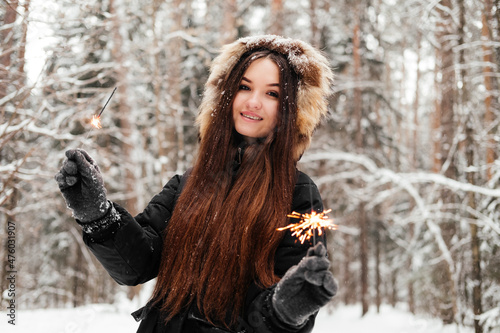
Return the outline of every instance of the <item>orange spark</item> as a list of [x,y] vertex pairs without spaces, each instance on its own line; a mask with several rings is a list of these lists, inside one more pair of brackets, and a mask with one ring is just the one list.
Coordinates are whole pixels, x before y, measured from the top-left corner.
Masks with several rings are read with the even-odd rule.
[[91,125],[98,129],[102,128],[101,122],[100,121],[100,117],[95,115],[93,115],[93,117],[91,121]]
[[112,92],[110,96],[101,110],[98,115],[93,115],[93,117],[91,121],[91,125],[94,127],[98,129],[102,128],[100,117],[102,114],[107,105],[111,99],[117,88],[115,87]]
[[276,230],[281,231],[288,229],[292,230],[292,236],[296,236],[302,244],[307,240],[314,236],[314,230],[318,230],[318,235],[322,235],[322,228],[336,229],[336,225],[332,223],[334,221],[330,219],[325,215],[332,210],[330,209],[317,214],[314,210],[310,213],[301,214],[296,212],[291,212],[293,213],[286,216],[293,218],[300,219],[299,223],[293,223],[285,227],[279,228]]

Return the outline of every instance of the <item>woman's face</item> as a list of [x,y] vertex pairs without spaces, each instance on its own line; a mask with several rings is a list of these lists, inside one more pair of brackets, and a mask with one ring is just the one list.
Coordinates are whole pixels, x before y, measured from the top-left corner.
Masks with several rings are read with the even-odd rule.
[[273,61],[267,58],[260,58],[251,63],[243,76],[236,94],[233,101],[233,108],[232,108],[235,130],[247,139],[261,138],[267,136],[276,127],[278,114],[280,90],[279,85],[280,81],[279,68]]

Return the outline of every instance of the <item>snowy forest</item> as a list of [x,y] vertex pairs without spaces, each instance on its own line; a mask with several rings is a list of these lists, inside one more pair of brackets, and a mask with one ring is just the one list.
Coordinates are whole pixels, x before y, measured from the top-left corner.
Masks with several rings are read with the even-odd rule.
[[[92,303],[112,303],[116,292],[125,288],[117,285],[84,246],[80,228],[74,221],[53,179],[69,148],[84,148],[98,161],[110,199],[123,205],[133,213],[139,213],[172,175],[186,171],[197,151],[197,129],[194,122],[211,61],[222,45],[237,38],[257,34],[276,34],[302,39],[323,50],[335,73],[334,93],[329,102],[329,115],[314,135],[312,145],[298,164],[316,183],[338,229],[329,231],[329,252],[333,272],[339,283],[339,292],[329,307],[360,303],[360,318],[373,306],[404,304],[411,313],[426,313],[448,324],[455,323],[473,328],[476,333],[497,331],[500,327],[500,100],[500,0],[288,0],[151,0],[1,0],[0,7],[0,240],[2,311],[9,303],[9,265],[16,263],[16,301],[24,309],[76,307]],[[100,111],[114,89],[118,88],[101,116],[102,129],[92,128],[89,120]],[[9,241],[14,235],[10,227],[15,226],[15,262],[9,260]],[[140,291],[141,286],[125,289],[131,299]]]

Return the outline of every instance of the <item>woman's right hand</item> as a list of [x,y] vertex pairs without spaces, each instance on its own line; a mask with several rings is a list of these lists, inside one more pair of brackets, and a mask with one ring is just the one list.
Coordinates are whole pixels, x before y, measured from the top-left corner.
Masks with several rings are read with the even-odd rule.
[[81,149],[70,149],[65,152],[66,158],[59,172],[55,175],[55,179],[64,198],[68,206],[73,212],[73,216],[82,223],[86,223],[97,220],[105,216],[110,206],[106,198],[106,192],[101,174],[99,168],[95,162],[85,150]]
[[338,285],[329,269],[330,263],[327,257],[327,251],[325,246],[320,242],[316,246],[309,249],[306,256],[295,266],[291,267],[276,286],[272,299],[272,305],[279,318],[284,322],[293,326],[300,326],[312,315],[331,300],[337,292]]

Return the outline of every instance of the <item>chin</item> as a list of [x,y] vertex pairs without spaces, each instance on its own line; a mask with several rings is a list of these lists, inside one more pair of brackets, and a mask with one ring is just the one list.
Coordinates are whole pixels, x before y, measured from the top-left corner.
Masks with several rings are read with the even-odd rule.
[[256,138],[259,136],[257,136],[255,131],[246,129],[244,128],[239,128],[241,129],[236,128],[236,132],[240,134],[242,136],[246,138],[246,137],[251,138]]

